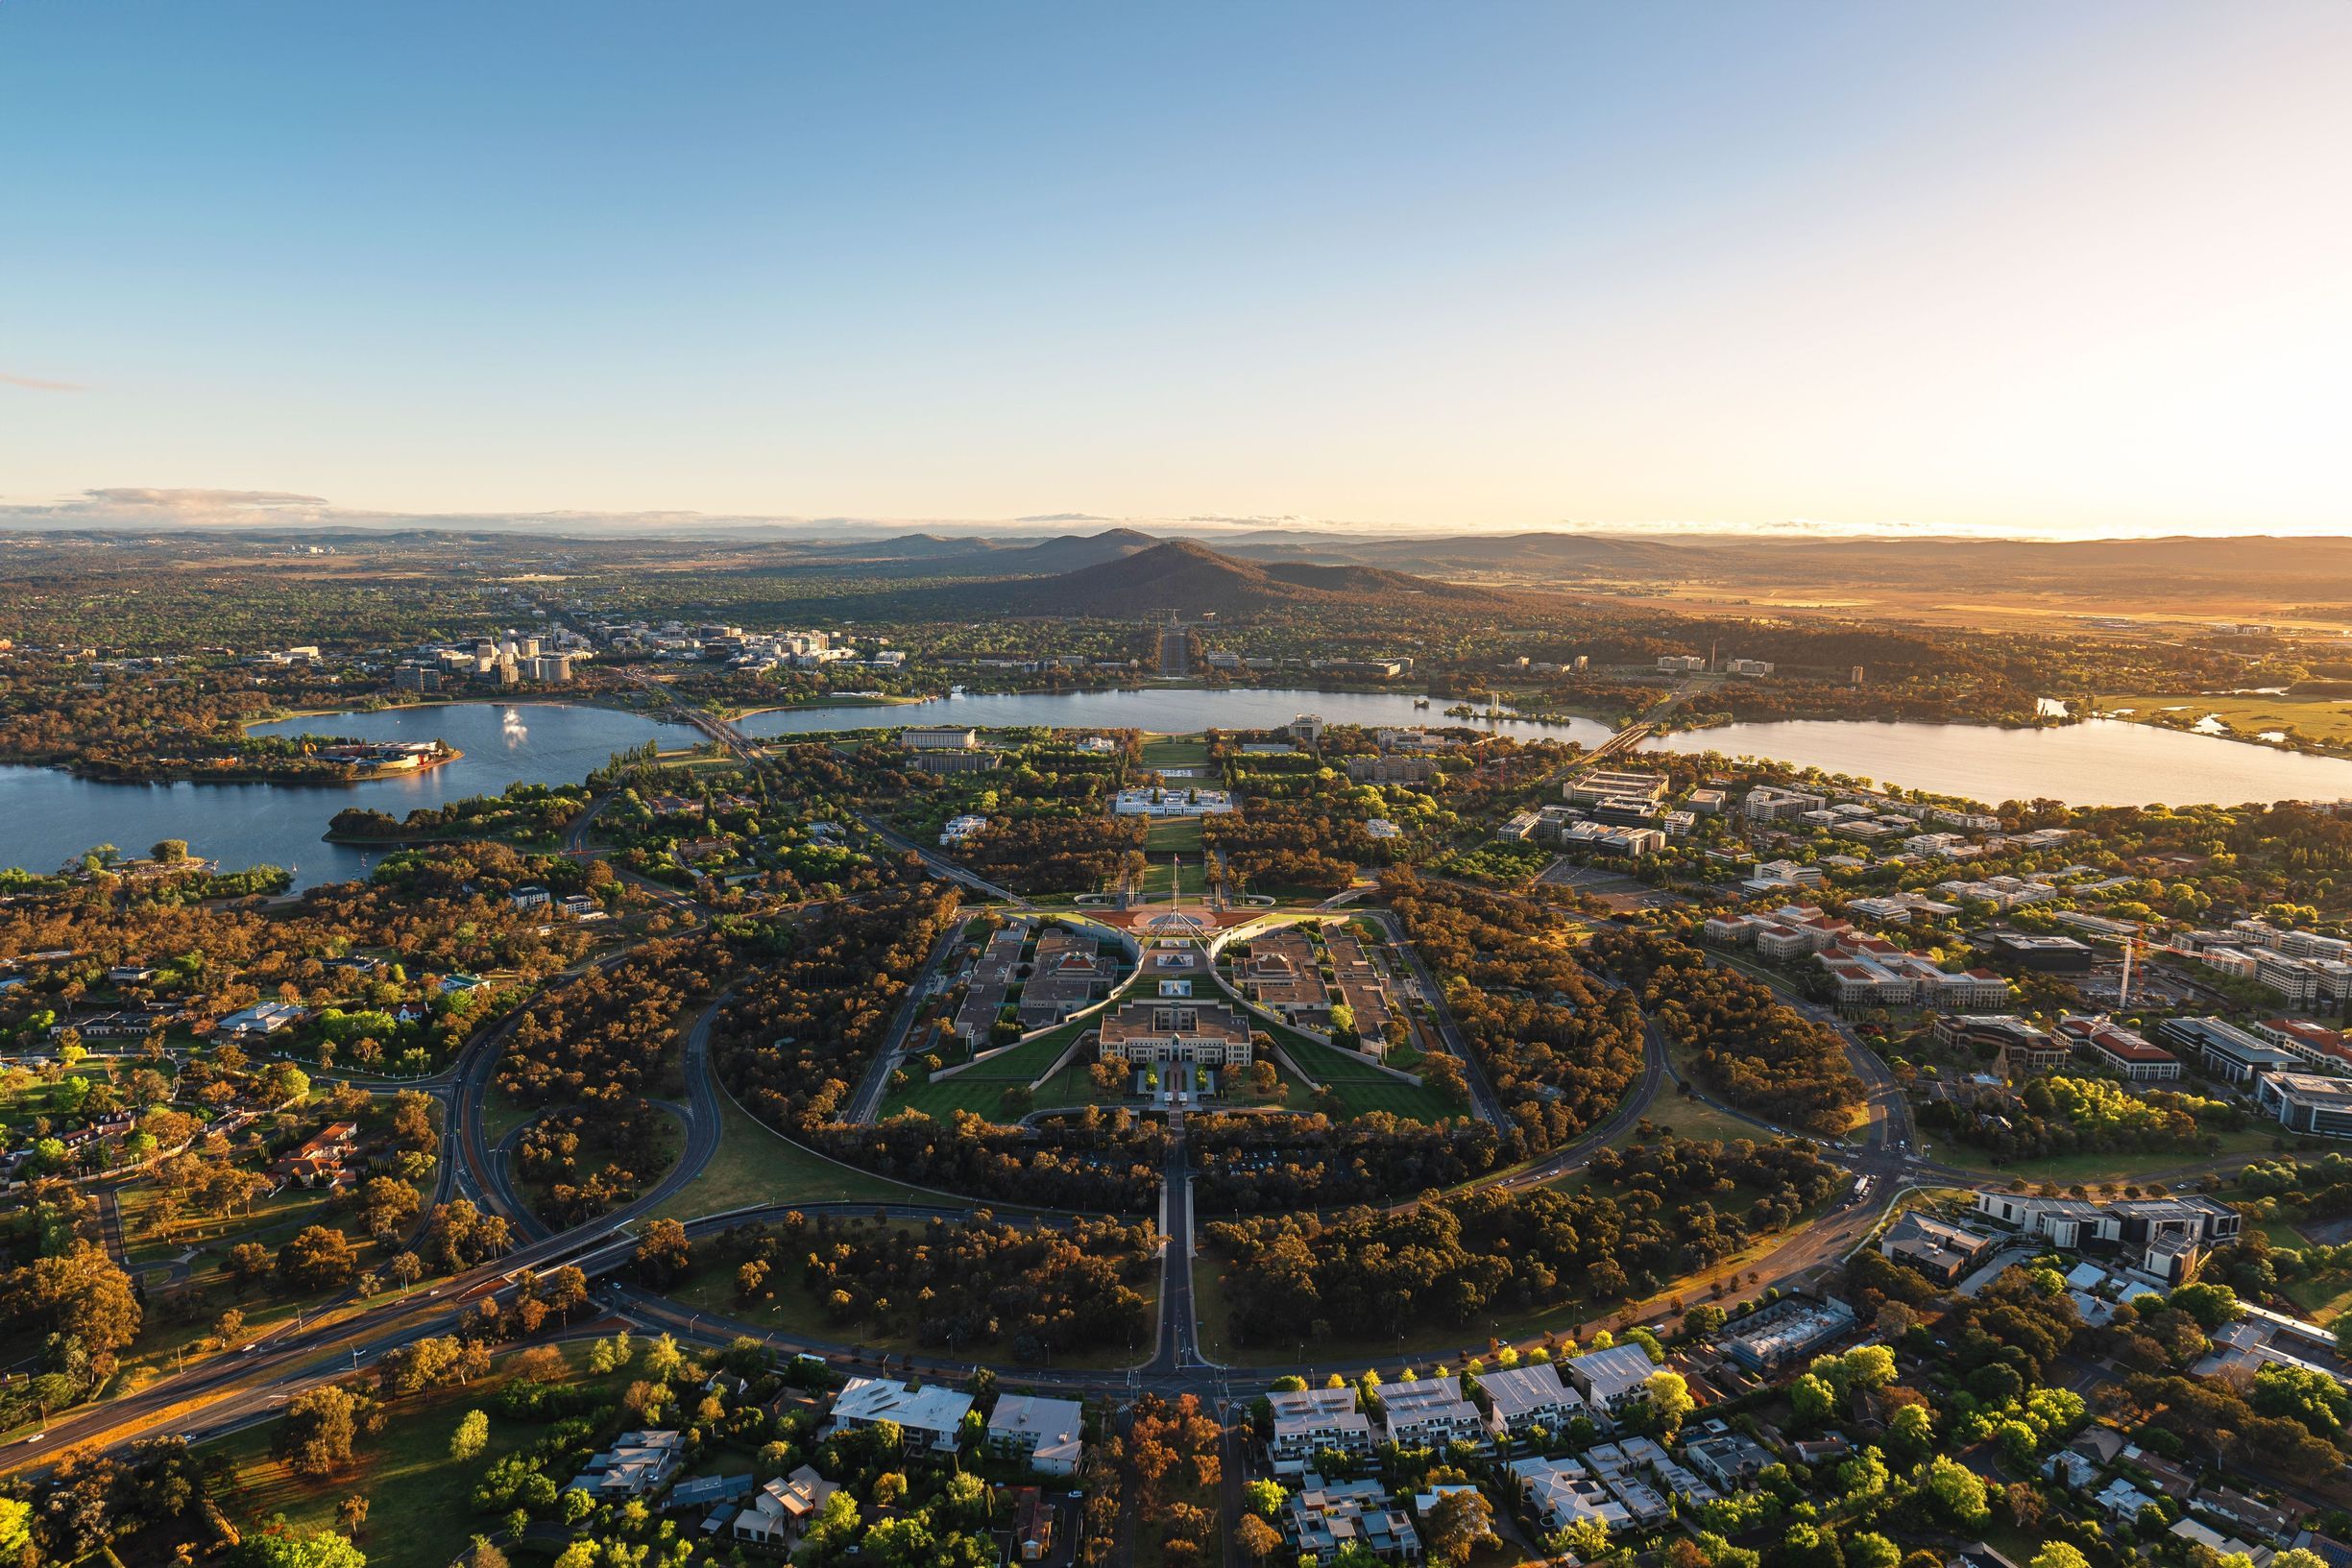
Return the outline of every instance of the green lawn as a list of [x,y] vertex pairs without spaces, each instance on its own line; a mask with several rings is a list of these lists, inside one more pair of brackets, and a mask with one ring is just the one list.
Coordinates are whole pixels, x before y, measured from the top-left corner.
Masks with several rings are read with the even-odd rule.
[[1410,1084],[1385,1077],[1339,1081],[1330,1085],[1350,1118],[1383,1111],[1398,1118],[1428,1123],[1470,1116],[1470,1109],[1425,1086]]
[[157,1214],[158,1190],[152,1185],[142,1184],[121,1189],[117,1196],[128,1260],[134,1266],[158,1264],[198,1244],[225,1252],[229,1246],[243,1241],[278,1242],[309,1223],[335,1223],[332,1190],[289,1186],[254,1203],[249,1214],[233,1212],[219,1218],[185,1216],[163,1229]]
[[19,1084],[0,1091],[0,1124],[12,1127],[27,1125],[40,1118],[61,1119],[69,1080],[85,1080],[93,1087],[111,1081],[113,1075],[108,1063],[85,1061],[66,1071],[56,1082],[45,1082],[25,1072]]
[[881,1114],[885,1118],[904,1109],[915,1109],[943,1122],[953,1109],[967,1109],[994,1119],[1003,1116],[1002,1096],[1006,1087],[1029,1084],[1044,1074],[1073,1040],[1089,1026],[1082,1021],[1068,1023],[952,1077],[909,1084],[907,1088],[886,1093]]
[[1197,856],[1202,850],[1201,823],[1200,817],[1162,817],[1149,820],[1143,848],[1150,855],[1180,854]]
[[688,1219],[766,1202],[936,1202],[935,1197],[860,1170],[833,1163],[776,1134],[743,1110],[722,1089],[719,1099],[722,1133],[719,1147],[702,1172],[657,1210],[656,1218]]
[[1008,1110],[1004,1101],[1006,1090],[1019,1086],[1011,1080],[966,1075],[912,1085],[903,1093],[892,1095],[881,1112],[885,1119],[905,1111],[916,1111],[945,1124],[958,1110],[974,1113],[993,1122],[1014,1122],[1022,1112]]
[[[1684,1098],[1668,1090],[1655,1100],[1646,1119],[1652,1125],[1684,1139],[1719,1142],[1744,1138],[1760,1143],[1771,1139],[1772,1135],[1762,1126],[1741,1119],[1707,1101]],[[1638,1127],[1626,1130],[1613,1144],[1629,1144],[1638,1136]]]
[[1200,767],[1207,765],[1208,756],[1205,741],[1197,734],[1181,736],[1155,735],[1146,739],[1142,747],[1142,767],[1156,770],[1172,767]]
[[1125,1086],[1105,1094],[1095,1086],[1088,1063],[1073,1062],[1047,1081],[1036,1093],[1035,1103],[1040,1108],[1092,1104],[1109,1106],[1132,1100]]
[[527,1106],[514,1099],[494,1083],[484,1093],[480,1120],[486,1144],[494,1147],[509,1134],[540,1114],[540,1108]]
[[2135,1182],[2150,1174],[2196,1165],[2208,1161],[2273,1154],[2274,1130],[2250,1129],[2219,1134],[2221,1152],[2211,1156],[2199,1151],[2081,1153],[1996,1166],[1987,1150],[1944,1135],[1933,1136],[1929,1139],[1936,1159],[1959,1167],[2015,1180],[2064,1185]]
[[1294,1029],[1256,1019],[1253,1025],[1263,1027],[1280,1043],[1285,1053],[1309,1076],[1334,1090],[1346,1116],[1357,1117],[1378,1111],[1427,1123],[1471,1115],[1468,1108],[1425,1086],[1402,1082],[1346,1052],[1315,1041]]

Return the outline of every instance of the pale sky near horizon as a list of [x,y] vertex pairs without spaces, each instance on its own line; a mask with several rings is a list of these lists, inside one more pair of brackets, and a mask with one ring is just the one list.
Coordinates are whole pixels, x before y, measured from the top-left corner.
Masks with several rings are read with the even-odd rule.
[[[668,513],[905,519],[1224,517],[1496,530],[1578,523],[1883,526],[2071,536],[2183,532],[2351,533],[2352,5],[2113,3],[1635,5],[1284,3],[1177,6],[315,3],[17,0],[0,15],[0,519],[100,515],[92,489],[295,493],[354,513]],[[234,503],[178,493],[139,504],[193,517]]]

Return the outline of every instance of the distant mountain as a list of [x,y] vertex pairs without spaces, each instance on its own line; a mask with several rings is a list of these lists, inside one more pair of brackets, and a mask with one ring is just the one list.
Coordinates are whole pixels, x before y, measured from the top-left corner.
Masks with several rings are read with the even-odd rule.
[[1001,547],[939,565],[954,569],[968,569],[991,576],[1057,575],[1119,561],[1152,550],[1161,543],[1151,536],[1132,529],[1118,528],[1092,535],[1063,535],[1025,545]]
[[1092,535],[1067,534],[1046,538],[949,537],[933,534],[913,534],[868,542],[851,542],[788,548],[783,558],[790,564],[820,565],[853,574],[938,577],[1007,577],[1049,576],[1120,559],[1153,546],[1153,537],[1131,529],[1116,528]]
[[1371,567],[1287,563],[1269,566],[1235,558],[1191,541],[1171,541],[1050,578],[994,584],[990,599],[1011,613],[1128,616],[1165,607],[1189,615],[1241,615],[1286,606],[1369,605],[1408,601],[1496,609],[1523,601],[1524,596],[1459,586]]

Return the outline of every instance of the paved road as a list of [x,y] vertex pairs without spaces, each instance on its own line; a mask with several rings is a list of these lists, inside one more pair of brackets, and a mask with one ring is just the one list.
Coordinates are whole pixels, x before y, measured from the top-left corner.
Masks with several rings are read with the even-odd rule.
[[911,1032],[934,976],[955,952],[961,938],[964,923],[958,918],[942,932],[908,990],[885,1038],[853,1097],[844,1121],[853,1125],[869,1124],[875,1120],[890,1080],[904,1059]]
[[1447,1051],[1460,1062],[1478,1115],[1499,1132],[1508,1133],[1512,1125],[1511,1118],[1492,1088],[1478,1058],[1468,1047],[1449,1010],[1443,988],[1438,985],[1416,949],[1406,939],[1400,918],[1386,908],[1367,907],[1359,912],[1382,926],[1394,951],[1400,954],[1414,980],[1432,1008],[1438,1033]]
[[857,819],[886,845],[896,851],[915,856],[934,875],[971,888],[991,899],[1024,909],[1031,907],[1030,901],[1023,896],[990,881],[969,869],[901,834],[877,818],[860,811]]
[[1163,1266],[1158,1335],[1155,1352],[1146,1370],[1162,1376],[1205,1363],[1198,1349],[1192,1274],[1194,1225],[1191,1204],[1189,1154],[1180,1108],[1170,1111],[1170,1136],[1163,1174],[1161,1227],[1163,1238]]

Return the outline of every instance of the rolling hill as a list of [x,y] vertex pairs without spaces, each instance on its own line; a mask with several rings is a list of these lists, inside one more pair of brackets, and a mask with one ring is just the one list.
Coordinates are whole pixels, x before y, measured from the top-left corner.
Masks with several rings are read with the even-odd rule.
[[1495,609],[1525,603],[1528,596],[1455,585],[1370,567],[1283,563],[1270,565],[1239,559],[1189,541],[1170,541],[1055,576],[996,584],[990,591],[990,601],[1014,614],[1133,616],[1158,607],[1234,617],[1285,607],[1365,605],[1407,601],[1427,605]]

